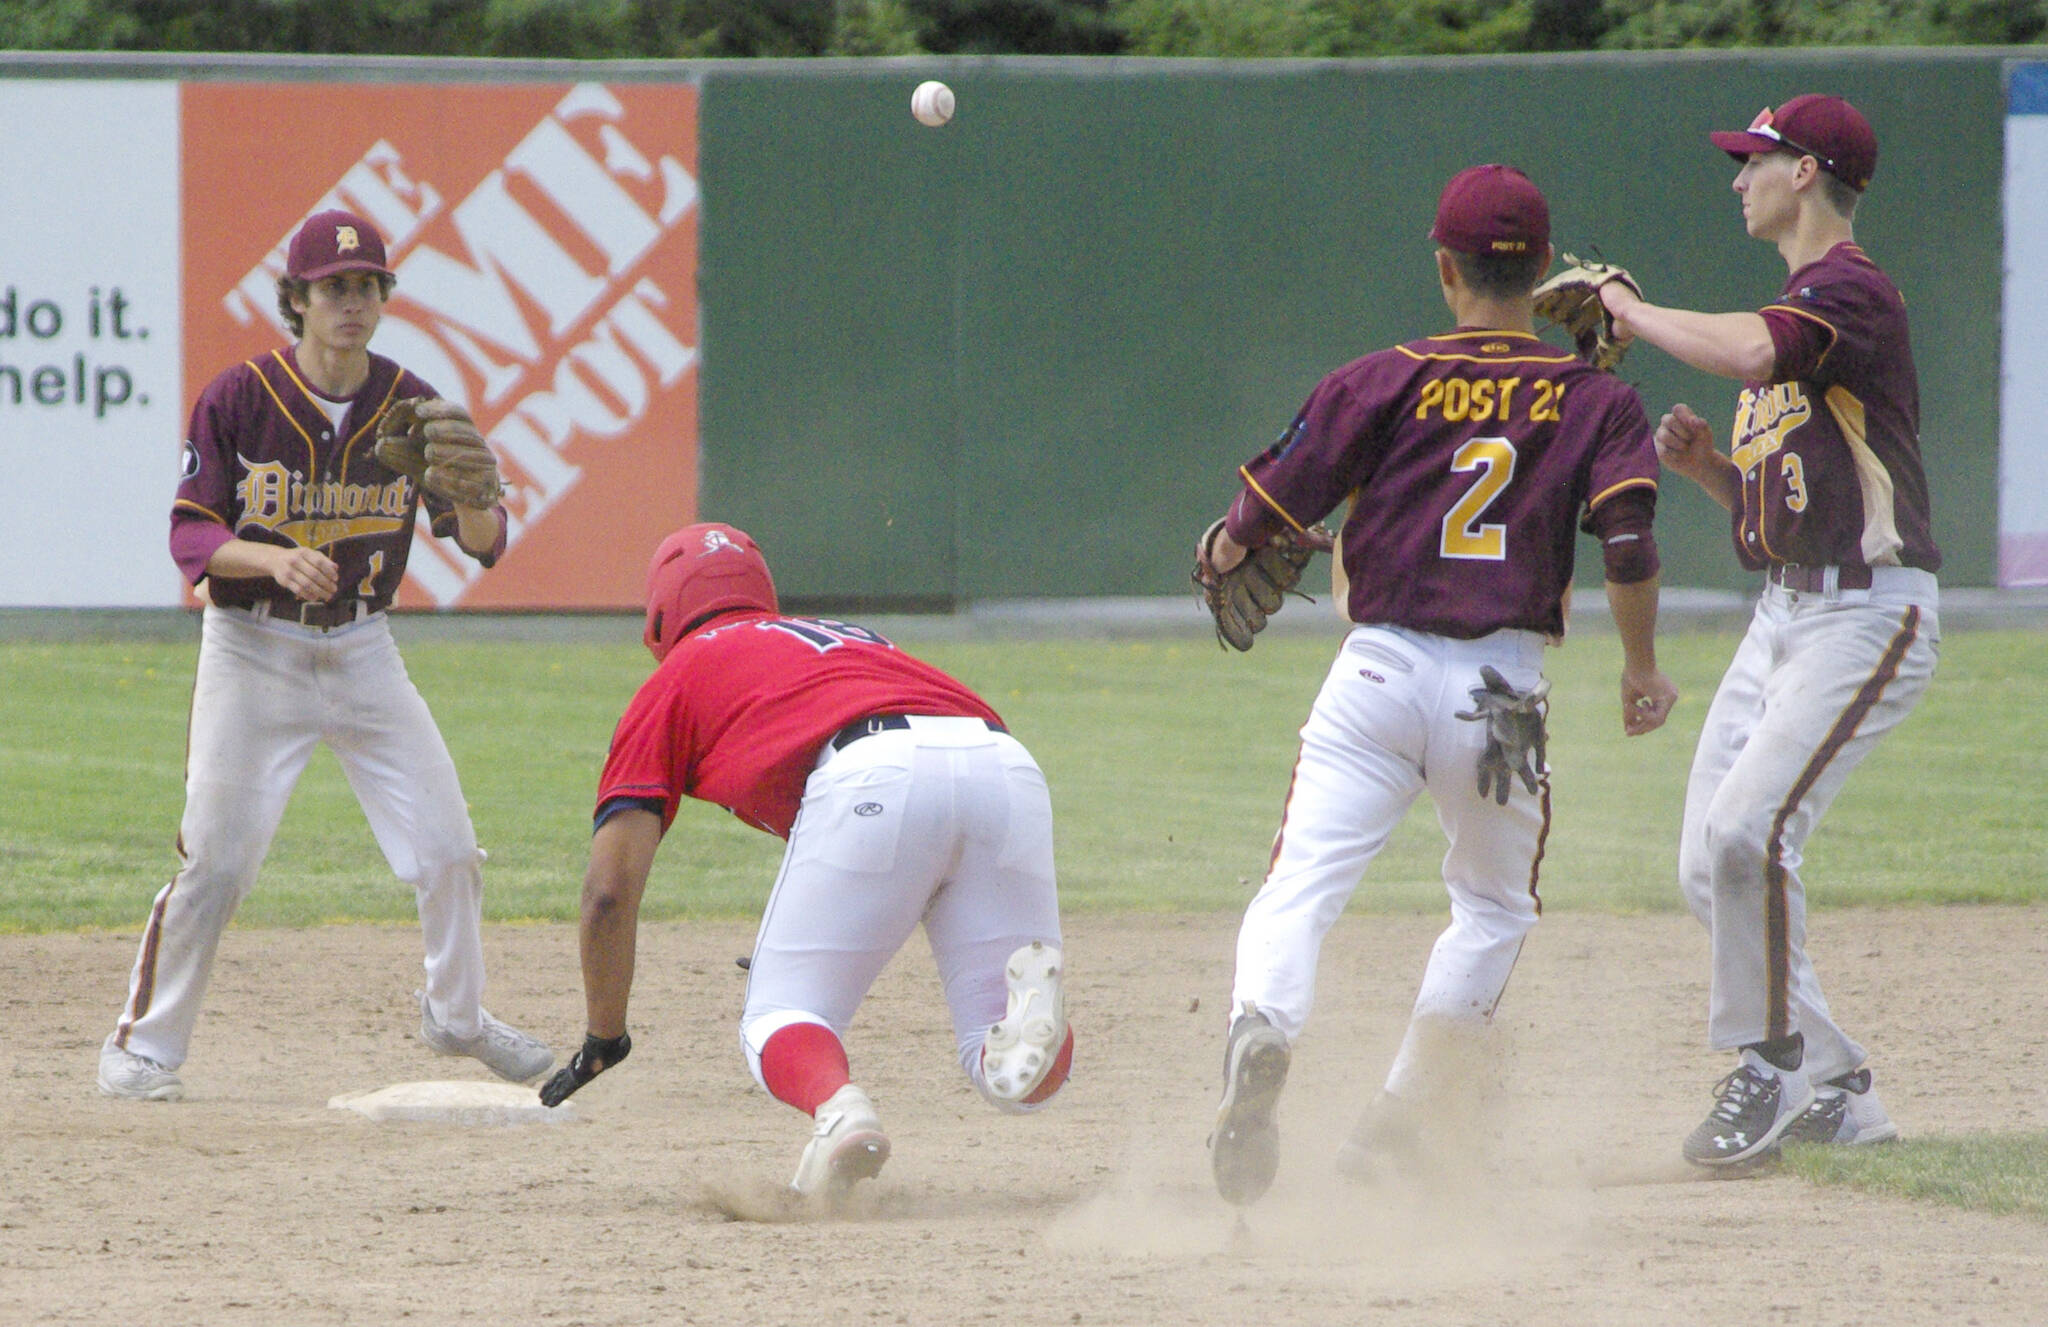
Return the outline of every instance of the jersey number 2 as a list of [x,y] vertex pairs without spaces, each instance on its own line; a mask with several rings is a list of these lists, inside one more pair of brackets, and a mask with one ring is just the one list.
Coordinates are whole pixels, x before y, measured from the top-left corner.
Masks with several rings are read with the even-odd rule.
[[1452,457],[1451,468],[1454,472],[1479,472],[1479,477],[1447,513],[1441,525],[1440,552],[1444,558],[1491,560],[1505,559],[1505,523],[1481,524],[1481,517],[1513,478],[1517,453],[1507,437],[1475,437],[1459,447]]

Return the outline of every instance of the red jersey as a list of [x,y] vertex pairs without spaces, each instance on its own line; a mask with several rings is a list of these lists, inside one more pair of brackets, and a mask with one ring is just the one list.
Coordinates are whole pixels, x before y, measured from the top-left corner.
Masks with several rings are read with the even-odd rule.
[[1000,725],[1000,717],[970,689],[932,665],[911,657],[871,630],[828,619],[797,618],[752,611],[723,617],[680,641],[631,700],[615,731],[596,800],[599,817],[613,801],[659,804],[665,833],[685,796],[716,803],[755,827],[787,838],[821,748],[839,729],[861,718],[885,715],[969,716]]
[[1942,562],[1932,536],[1931,502],[1919,452],[1917,383],[1904,301],[1885,274],[1853,243],[1843,242],[1789,276],[1779,301],[1761,310],[1777,351],[1773,381],[1745,384],[1731,431],[1731,454],[1742,475],[1741,501],[1733,517],[1738,557],[1752,570],[1774,563],[1859,566],[1901,565],[1935,571]]
[[1509,627],[1561,635],[1564,596],[1573,575],[1575,534],[1593,509],[1626,492],[1653,510],[1660,463],[1639,397],[1627,384],[1524,332],[1464,329],[1366,355],[1326,376],[1279,440],[1239,472],[1255,501],[1235,501],[1228,523],[1232,538],[1252,546],[1282,527],[1305,528],[1350,499],[1340,541],[1352,622],[1394,625],[1469,640]]

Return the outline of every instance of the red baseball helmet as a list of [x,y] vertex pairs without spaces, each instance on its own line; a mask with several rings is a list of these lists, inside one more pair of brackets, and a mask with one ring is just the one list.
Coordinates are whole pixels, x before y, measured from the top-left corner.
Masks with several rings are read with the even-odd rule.
[[644,642],[657,661],[663,660],[679,641],[713,614],[741,607],[776,612],[780,606],[768,566],[753,539],[738,528],[718,523],[700,523],[684,527],[666,538],[656,552],[649,569]]

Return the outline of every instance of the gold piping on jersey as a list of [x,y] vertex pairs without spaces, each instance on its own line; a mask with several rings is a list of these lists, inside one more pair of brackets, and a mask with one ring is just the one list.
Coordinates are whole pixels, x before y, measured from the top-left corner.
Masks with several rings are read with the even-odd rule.
[[1784,304],[1767,305],[1760,313],[1773,310],[1791,314],[1818,325],[1828,333],[1829,339],[1827,346],[1816,360],[1813,371],[1817,371],[1839,340],[1839,331],[1835,326],[1811,311]]
[[1892,476],[1869,445],[1864,403],[1845,387],[1838,385],[1829,388],[1823,399],[1837,423],[1853,459],[1864,508],[1864,524],[1858,547],[1866,565],[1896,565],[1904,543],[1896,525],[1895,492]]
[[226,527],[229,523],[226,517],[189,499],[177,498],[172,506],[174,510],[181,507],[197,512]]
[[366,420],[347,440],[343,447],[339,467],[340,472],[345,474],[349,460],[349,455],[355,445],[371,432],[389,408],[397,394],[399,385],[404,375],[402,369],[393,379],[383,399],[374,410],[370,412]]
[[1532,354],[1522,355],[1485,355],[1444,352],[1423,353],[1414,351],[1405,346],[1395,346],[1395,350],[1419,362],[1463,362],[1504,365],[1525,363],[1555,365],[1584,364],[1576,355],[1559,353],[1546,356]]
[[1305,526],[1291,515],[1274,499],[1266,492],[1250,474],[1246,466],[1240,466],[1239,473],[1246,485],[1274,512],[1278,515],[1297,533],[1305,533]]
[[1541,342],[1533,333],[1507,329],[1482,329],[1473,329],[1459,330],[1422,339],[1434,341],[1469,340],[1475,339],[1506,338]]
[[[280,412],[305,442],[307,449],[307,473],[312,473],[317,470],[317,452],[313,440],[274,389],[267,378],[253,360],[244,362],[254,373],[266,392],[277,406]],[[292,372],[282,352],[273,350],[271,355],[302,390],[306,388]]]
[[1589,499],[1586,505],[1589,511],[1619,492],[1632,488],[1647,487],[1653,492],[1658,491],[1658,483],[1654,478],[1636,477],[1618,482]]

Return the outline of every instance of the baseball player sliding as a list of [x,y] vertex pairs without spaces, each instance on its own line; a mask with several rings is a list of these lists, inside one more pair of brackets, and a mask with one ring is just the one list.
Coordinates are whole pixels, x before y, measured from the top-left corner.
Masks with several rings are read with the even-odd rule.
[[853,1082],[842,1039],[873,980],[922,920],[950,1010],[961,1064],[972,1086],[1001,1111],[1027,1111],[1047,1101],[1067,1079],[1074,1044],[1066,1019],[1048,789],[1038,767],[989,706],[961,683],[857,625],[781,615],[769,568],[752,538],[727,524],[692,524],[664,540],[651,565],[644,641],[660,665],[625,709],[601,778],[579,930],[588,1027],[582,1049],[541,1090],[552,1107],[629,1054],[626,1018],[640,904],[655,851],[686,795],[726,806],[745,822],[789,841],[759,928],[740,1025],[741,1046],[757,1083],[814,1120],[791,1187],[824,1205],[878,1172],[891,1150],[872,1099]]
[[[547,1046],[495,1019],[482,1008],[481,857],[453,763],[426,705],[408,678],[384,615],[403,578],[422,488],[435,530],[487,567],[504,551],[505,523],[495,462],[465,413],[415,376],[367,349],[394,281],[379,233],[364,219],[340,210],[313,215],[292,238],[277,298],[298,343],[227,369],[203,391],[193,411],[169,536],[172,556],[207,597],[189,728],[180,870],[154,900],[130,981],[126,1007],[99,1054],[99,1089],[115,1097],[165,1101],[183,1096],[180,1076],[222,931],[254,881],[293,788],[317,741],[334,750],[393,871],[415,888],[426,949],[420,1036],[437,1053],[474,1056],[504,1078],[524,1082],[553,1064]],[[418,432],[372,437],[390,419]]]
[[1311,525],[1349,499],[1340,542],[1351,628],[1307,719],[1268,874],[1241,923],[1221,1102],[1211,1143],[1214,1178],[1225,1200],[1248,1205],[1266,1191],[1278,1168],[1276,1105],[1311,1006],[1320,946],[1369,864],[1421,791],[1429,791],[1450,844],[1443,869],[1453,917],[1432,951],[1404,1040],[1379,1095],[1338,1157],[1340,1168],[1362,1178],[1409,1158],[1416,1119],[1458,1086],[1440,1047],[1490,1020],[1539,908],[1537,879],[1550,813],[1543,740],[1543,646],[1562,634],[1578,530],[1601,540],[1608,596],[1624,650],[1620,712],[1625,733],[1638,736],[1662,725],[1677,694],[1656,665],[1657,555],[1652,529],[1658,466],[1648,422],[1632,389],[1533,335],[1533,288],[1551,261],[1547,200],[1519,170],[1489,164],[1458,173],[1442,192],[1433,229],[1436,274],[1457,330],[1372,353],[1327,375],[1277,442],[1241,469],[1243,488],[1199,548],[1197,578],[1209,587],[1226,640],[1238,631],[1236,606],[1274,602],[1272,546],[1309,541]]
[[1919,453],[1917,382],[1902,297],[1853,238],[1853,214],[1876,166],[1877,140],[1865,117],[1841,98],[1806,94],[1760,114],[1746,131],[1712,133],[1711,141],[1741,163],[1734,182],[1749,235],[1776,245],[1790,272],[1778,298],[1758,311],[1710,314],[1653,306],[1624,282],[1597,287],[1618,334],[1642,339],[1700,369],[1742,381],[1727,455],[1715,450],[1710,424],[1682,403],[1661,419],[1655,438],[1665,465],[1695,481],[1731,514],[1735,551],[1745,568],[1766,572],[1763,593],[1706,718],[1689,779],[1680,853],[1681,884],[1691,908],[1713,933],[1710,1044],[1741,1055],[1708,1116],[1683,1144],[1687,1159],[1711,1167],[1748,1161],[1782,1139],[1857,1144],[1892,1140],[1898,1133],[1872,1088],[1865,1050],[1835,1023],[1805,950],[1805,890],[1799,872],[1804,844],[1856,765],[1920,702],[1937,663],[1939,553],[1932,537],[1930,501]]

